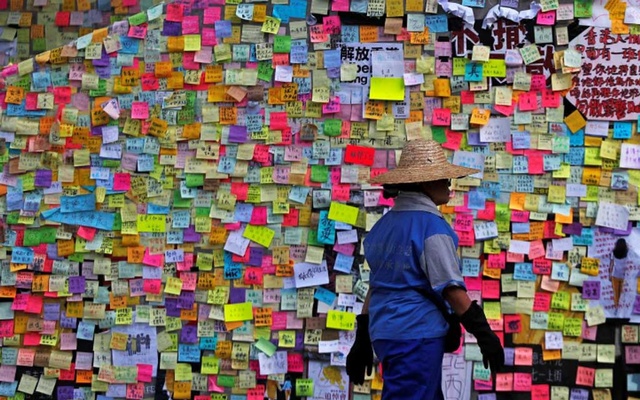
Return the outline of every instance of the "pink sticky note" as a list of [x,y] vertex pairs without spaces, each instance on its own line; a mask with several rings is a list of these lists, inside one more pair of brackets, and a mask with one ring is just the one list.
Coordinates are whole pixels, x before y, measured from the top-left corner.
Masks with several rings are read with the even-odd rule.
[[554,9],[546,12],[539,11],[537,15],[537,24],[542,25],[554,26],[556,18],[556,13]]
[[138,374],[136,379],[140,382],[151,382],[152,378],[153,366],[149,364],[137,364]]
[[513,390],[513,377],[514,379],[513,373],[497,373],[496,376],[496,385],[495,391],[502,391],[509,392]]
[[136,119],[148,119],[149,117],[149,107],[148,103],[144,102],[132,102],[131,111],[131,118]]
[[156,267],[163,267],[164,263],[164,254],[160,253],[161,254],[150,254],[149,249],[146,249],[143,258],[143,264]]
[[513,390],[520,392],[528,392],[531,390],[532,382],[532,377],[531,373],[515,372],[513,378]]
[[94,238],[97,231],[97,229],[89,227],[81,226],[80,225],[77,232],[78,236],[88,241],[90,241]]
[[524,347],[516,347],[514,351],[514,365],[519,366],[532,366],[533,349]]
[[113,190],[120,191],[129,191],[131,182],[131,178],[130,174],[126,173],[115,173],[114,175]]
[[435,126],[450,126],[451,122],[451,110],[444,108],[437,108],[433,110],[432,119],[432,124]]

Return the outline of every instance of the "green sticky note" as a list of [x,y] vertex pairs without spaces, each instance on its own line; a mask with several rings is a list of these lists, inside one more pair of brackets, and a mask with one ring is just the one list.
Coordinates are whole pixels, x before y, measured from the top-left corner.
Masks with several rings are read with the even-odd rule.
[[38,229],[27,229],[24,234],[23,243],[24,246],[36,246],[40,244],[41,242],[41,238],[40,233]]
[[19,216],[20,218],[19,212],[12,212],[7,215],[7,223],[10,224],[18,224]]
[[405,97],[405,87],[403,78],[372,77],[370,84],[370,90],[369,99],[374,100],[404,101]]
[[308,231],[307,240],[307,244],[313,246],[324,246],[324,244],[319,242],[317,236],[317,231],[315,230],[310,230]]
[[291,37],[287,35],[284,35],[280,36],[274,36],[273,52],[276,53],[289,53],[291,48]]
[[134,15],[133,15],[128,18],[129,24],[135,26],[140,25],[146,22],[147,22],[147,13],[145,12],[141,12]]
[[70,261],[79,262],[83,262],[84,260],[84,253],[75,253],[71,255],[70,254],[69,259]]
[[271,61],[262,61],[258,63],[258,79],[259,79],[266,82],[270,82],[272,78],[274,70]]
[[311,168],[311,173],[310,180],[313,182],[324,183],[328,182],[329,172],[328,166],[320,165],[312,165]]
[[259,338],[255,345],[256,349],[257,348],[268,356],[270,357],[274,354],[275,354],[277,347],[272,343],[270,341],[263,338]]
[[466,58],[458,57],[454,57],[456,58],[453,58],[453,76],[464,76],[466,71],[466,64],[470,61]]
[[225,375],[218,375],[217,382],[218,385],[222,387],[226,387],[231,388],[235,386],[235,376]]
[[[120,213],[115,213],[114,220],[113,228],[111,228],[115,231],[120,231],[122,228],[122,218]],[[43,242],[48,243],[50,242],[47,242],[43,240]]]
[[296,395],[299,396],[303,397],[308,396],[313,396],[314,394],[314,383],[312,379],[297,379],[296,382]]
[[57,229],[53,227],[44,227],[39,229],[41,243],[45,243],[50,244],[56,243],[56,235]]
[[342,126],[342,120],[338,119],[325,119],[323,128],[324,135],[328,136],[333,137],[339,136],[341,134]]
[[431,127],[433,140],[436,141],[441,144],[446,142],[446,138],[445,129],[444,127],[433,126]]
[[574,18],[590,18],[592,15],[592,7],[593,3],[592,0],[574,0]]
[[180,194],[180,190],[175,190],[174,193],[173,204],[174,208],[191,208],[192,200],[194,199],[187,198],[183,199]]
[[548,326],[548,330],[551,330],[562,331],[564,327],[564,315],[560,313],[556,313],[552,312],[549,315]]
[[198,207],[196,209],[196,217],[208,217],[210,212],[210,208]]
[[185,185],[189,188],[195,187],[199,187],[204,185],[204,174],[186,174]]

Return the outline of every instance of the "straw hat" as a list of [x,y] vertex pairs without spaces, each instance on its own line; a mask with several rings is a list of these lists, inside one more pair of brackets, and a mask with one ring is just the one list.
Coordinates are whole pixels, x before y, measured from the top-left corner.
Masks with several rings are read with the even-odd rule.
[[371,179],[369,183],[376,184],[385,184],[390,185],[394,184],[417,183],[464,177],[479,172],[475,169],[456,165],[449,163],[439,143],[433,140],[417,139],[418,140],[408,141],[402,151],[400,160],[396,168]]

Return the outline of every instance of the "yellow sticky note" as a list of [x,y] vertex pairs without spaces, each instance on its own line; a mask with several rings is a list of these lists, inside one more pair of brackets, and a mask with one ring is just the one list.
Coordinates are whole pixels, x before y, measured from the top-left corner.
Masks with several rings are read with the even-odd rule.
[[326,326],[328,328],[343,330],[353,330],[355,326],[355,314],[349,312],[334,310],[329,310],[327,315]]
[[499,320],[502,318],[501,307],[500,302],[494,301],[484,301],[482,307],[483,305],[484,312],[487,319],[495,320]]
[[201,49],[201,36],[199,35],[185,35],[184,38],[184,51],[200,51]]
[[137,215],[137,226],[139,232],[147,232],[162,233],[166,232],[166,215],[148,215],[144,214],[142,215]]
[[183,283],[181,279],[174,277],[168,277],[167,280],[165,288],[165,293],[176,295],[180,295],[182,289]]
[[236,322],[243,321],[252,320],[253,316],[252,307],[252,302],[243,302],[245,303],[229,304],[224,305],[224,314],[225,322]]
[[403,78],[394,78],[372,77],[371,82],[369,98],[373,100],[383,100],[402,101],[405,97],[405,87]]
[[272,34],[277,34],[280,26],[280,20],[276,18],[267,15],[260,31]]
[[244,237],[263,246],[267,248],[269,247],[275,234],[274,231],[264,226],[247,225],[243,234],[243,238]]
[[332,202],[330,208],[328,215],[328,219],[346,223],[351,225],[355,225],[358,217],[359,209],[356,207],[347,205],[342,203]]
[[574,110],[571,114],[565,117],[564,121],[572,133],[574,133],[586,126],[586,121],[578,110]]

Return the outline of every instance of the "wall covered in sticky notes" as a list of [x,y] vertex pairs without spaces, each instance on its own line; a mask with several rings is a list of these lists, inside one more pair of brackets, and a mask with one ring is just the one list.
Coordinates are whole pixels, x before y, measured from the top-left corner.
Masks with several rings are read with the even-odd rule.
[[[640,281],[639,205],[640,157],[638,69],[640,9],[617,0],[527,3],[505,0],[490,8],[481,0],[463,0],[460,4],[423,0],[170,1],[0,0],[0,88],[0,213],[2,217],[0,259],[0,396],[4,398],[113,399],[338,399],[379,399],[385,382],[378,369],[363,385],[351,386],[344,368],[370,277],[360,242],[393,202],[367,180],[395,166],[405,141],[430,137],[441,143],[452,163],[480,169],[478,174],[454,181],[455,195],[442,211],[460,238],[460,265],[469,294],[482,304],[490,323],[505,344],[507,368],[494,375],[482,365],[482,355],[472,336],[466,335],[461,352],[444,357],[442,386],[446,399],[575,399],[640,397]],[[631,248],[625,260],[614,262],[611,249],[623,237]]]

